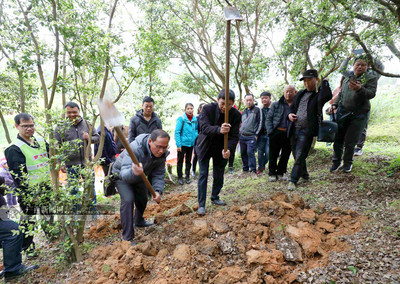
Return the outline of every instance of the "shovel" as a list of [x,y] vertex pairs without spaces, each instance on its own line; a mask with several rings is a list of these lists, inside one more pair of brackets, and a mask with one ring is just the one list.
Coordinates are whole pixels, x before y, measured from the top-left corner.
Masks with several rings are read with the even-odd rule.
[[[136,165],[139,165],[139,161],[137,159],[128,142],[122,132],[120,127],[124,122],[124,117],[117,109],[111,101],[107,99],[100,99],[98,103],[100,114],[105,123],[110,127],[114,127],[115,130],[119,138],[132,160]],[[144,173],[142,173],[141,176],[142,179],[153,198],[156,198],[156,194],[152,186]]]
[[[225,17],[226,22],[227,20],[226,37],[226,59],[225,82],[225,123],[229,123],[229,110],[228,106],[229,96],[229,80],[230,58],[230,52],[231,30],[231,22],[232,20],[241,21],[243,20],[239,12],[235,7],[229,6],[223,9]],[[228,134],[224,134],[224,151],[227,151],[228,143]]]

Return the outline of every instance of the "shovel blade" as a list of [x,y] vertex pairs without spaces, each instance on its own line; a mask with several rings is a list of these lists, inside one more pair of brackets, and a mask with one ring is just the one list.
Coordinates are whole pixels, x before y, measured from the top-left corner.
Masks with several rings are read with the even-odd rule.
[[223,8],[223,9],[225,16],[225,20],[227,21],[232,20],[241,21],[243,20],[242,16],[241,16],[239,11],[234,7],[230,6],[226,7]]
[[98,102],[98,106],[100,114],[103,120],[108,127],[114,127],[123,125],[124,121],[124,116],[119,112],[115,106],[109,99],[105,98],[104,99],[100,99]]

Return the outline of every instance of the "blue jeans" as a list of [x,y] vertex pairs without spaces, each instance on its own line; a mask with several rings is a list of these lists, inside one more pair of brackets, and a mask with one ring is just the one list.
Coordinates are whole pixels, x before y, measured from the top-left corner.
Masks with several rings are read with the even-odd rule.
[[268,133],[266,133],[258,136],[257,142],[258,154],[258,169],[260,170],[264,170],[267,163],[268,163],[269,157],[269,138],[267,134]]
[[244,136],[240,135],[239,141],[240,141],[241,156],[243,165],[243,171],[255,171],[256,169],[256,161],[255,152],[257,145],[256,136]]
[[[224,178],[224,173],[225,167],[229,159],[222,159],[222,150],[220,157],[213,157],[213,180],[211,200],[219,200],[219,194],[223,186]],[[209,171],[209,164],[211,157],[206,157],[202,160],[198,160],[200,169],[198,181],[198,199],[199,207],[205,207],[206,202],[207,188],[207,183]]]
[[[10,220],[0,220],[0,240],[2,244],[3,249],[3,253],[4,271],[8,272],[12,272],[17,271],[22,268],[22,257],[21,253],[22,249],[23,235],[19,228],[18,224]],[[20,234],[15,234],[11,231],[18,230]]]
[[[66,166],[67,176],[68,184],[77,182],[81,177],[80,172],[85,167],[82,165],[77,165],[75,166]],[[93,177],[93,183],[92,181],[93,190],[93,199],[92,204],[95,205],[97,204],[96,194],[95,187],[95,176],[94,169],[92,173]],[[77,195],[78,193],[78,188],[73,188],[71,191],[71,195]]]
[[309,134],[308,129],[296,129],[294,134],[291,136],[291,140],[292,152],[295,159],[294,165],[292,170],[291,175],[290,181],[296,184],[301,177],[309,179],[309,175],[307,170],[306,159],[308,156],[313,140],[313,136]]

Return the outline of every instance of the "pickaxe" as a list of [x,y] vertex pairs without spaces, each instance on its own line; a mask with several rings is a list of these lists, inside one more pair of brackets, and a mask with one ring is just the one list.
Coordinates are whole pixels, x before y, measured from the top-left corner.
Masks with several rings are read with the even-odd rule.
[[[118,136],[132,160],[136,165],[139,165],[139,162],[136,157],[124,135],[119,127],[124,124],[124,119],[123,115],[119,112],[113,103],[107,99],[101,99],[98,103],[100,114],[105,123],[110,127],[114,127],[115,130]],[[141,177],[147,188],[151,194],[153,198],[156,198],[156,194],[152,186],[144,173],[142,172]]]
[[[230,61],[230,57],[231,25],[231,21],[234,20],[238,21],[242,21],[243,19],[237,9],[231,6],[228,6],[223,9],[225,17],[226,22],[227,20],[226,37],[226,59],[225,82],[225,123],[229,123],[229,110],[228,106],[229,98],[229,79]],[[224,151],[227,151],[228,143],[228,134],[224,134]]]

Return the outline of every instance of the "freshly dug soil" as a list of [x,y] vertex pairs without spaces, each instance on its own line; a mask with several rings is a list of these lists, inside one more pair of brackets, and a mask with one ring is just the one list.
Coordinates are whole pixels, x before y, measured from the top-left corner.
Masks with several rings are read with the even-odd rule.
[[[225,211],[221,211],[201,217],[197,216],[185,203],[190,197],[189,193],[167,196],[163,203],[165,208],[158,210],[150,206],[150,214],[156,213],[157,225],[146,229],[146,233],[137,234],[135,241],[140,244],[133,246],[128,242],[116,242],[112,245],[98,247],[90,252],[89,258],[84,262],[92,266],[77,278],[71,278],[71,283],[116,283],[136,281],[142,283],[199,283],[203,282],[222,283],[235,283],[240,282],[257,283],[292,283],[296,281],[300,272],[326,265],[331,252],[341,252],[351,248],[350,244],[341,237],[360,231],[366,218],[353,211],[337,209],[327,212],[320,208],[309,208],[298,194],[294,194],[289,198],[283,191],[273,194],[270,200],[242,206],[233,206]],[[116,219],[105,220],[89,230],[88,237],[99,237],[101,232],[112,232],[108,228],[115,228]],[[170,213],[164,215],[165,209]],[[170,209],[172,203],[175,210]]]

